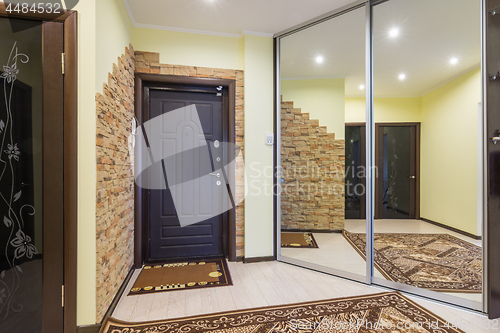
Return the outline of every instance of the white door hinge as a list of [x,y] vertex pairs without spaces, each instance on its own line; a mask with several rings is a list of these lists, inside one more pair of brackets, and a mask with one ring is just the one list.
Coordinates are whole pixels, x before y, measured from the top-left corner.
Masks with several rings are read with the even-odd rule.
[[65,53],[62,53],[61,55],[62,71],[63,76],[65,73]]
[[64,307],[64,291],[65,287],[66,286],[62,285],[62,307]]

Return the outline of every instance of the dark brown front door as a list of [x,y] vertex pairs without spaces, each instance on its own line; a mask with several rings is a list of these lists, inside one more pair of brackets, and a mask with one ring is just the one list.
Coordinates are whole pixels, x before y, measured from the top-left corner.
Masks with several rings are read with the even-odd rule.
[[161,89],[149,89],[149,121],[164,124],[156,128],[162,133],[150,134],[149,145],[160,144],[151,142],[152,137],[161,142],[162,152],[174,152],[161,161],[161,177],[149,176],[166,183],[164,189],[150,189],[149,194],[149,260],[158,260],[171,258],[217,256],[224,255],[224,241],[225,229],[223,207],[225,185],[223,168],[224,164],[224,124],[223,95],[214,88],[209,92],[176,91]]
[[[59,22],[39,22],[24,20],[0,18],[0,61],[1,65],[0,90],[0,300],[0,330],[5,332],[38,333],[62,333],[64,329],[64,309],[62,301],[62,290],[64,282],[64,82],[61,67],[61,55],[64,51],[64,24]],[[12,22],[16,28],[16,33],[11,30]]]

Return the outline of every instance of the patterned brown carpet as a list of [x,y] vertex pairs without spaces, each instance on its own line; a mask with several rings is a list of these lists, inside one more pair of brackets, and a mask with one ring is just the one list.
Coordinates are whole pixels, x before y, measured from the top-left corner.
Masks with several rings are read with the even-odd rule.
[[308,232],[304,233],[305,232],[281,232],[281,247],[300,248],[319,248],[312,233]]
[[226,260],[222,258],[215,258],[217,259],[193,260],[154,265],[145,265],[129,293],[129,295],[137,295],[147,293],[185,289],[193,289],[209,287],[233,285],[231,279]]
[[128,323],[116,320],[110,317],[106,318],[99,333],[137,333],[141,332],[174,333],[211,332],[218,333],[253,333],[300,332],[321,333],[325,332],[338,333],[342,332],[355,333],[386,332],[411,333],[463,333],[461,329],[456,328],[439,317],[396,292],[388,292],[378,294],[304,303],[235,311],[223,313],[195,316],[184,318],[142,323]]
[[[442,292],[459,292],[482,293],[482,249],[478,246],[447,234],[412,234],[390,233],[374,233],[374,257],[375,267],[389,280],[421,288]],[[362,257],[366,259],[366,234],[352,233],[344,230],[343,235]]]

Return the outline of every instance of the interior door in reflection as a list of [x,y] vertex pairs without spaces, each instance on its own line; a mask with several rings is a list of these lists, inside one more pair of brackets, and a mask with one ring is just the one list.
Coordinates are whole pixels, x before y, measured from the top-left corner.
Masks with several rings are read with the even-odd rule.
[[419,180],[418,169],[418,159],[417,134],[419,128],[418,124],[405,125],[397,124],[376,124],[376,156],[377,168],[376,173],[377,177],[376,188],[376,219],[413,219],[418,218],[419,197],[418,192],[418,184]]

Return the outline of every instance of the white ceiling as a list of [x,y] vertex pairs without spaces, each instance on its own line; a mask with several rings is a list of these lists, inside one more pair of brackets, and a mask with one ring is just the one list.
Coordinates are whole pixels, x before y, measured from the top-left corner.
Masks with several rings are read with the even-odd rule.
[[123,0],[134,26],[187,31],[237,37],[241,35],[243,31],[271,36],[271,35],[338,8],[350,3],[353,0]]
[[[374,92],[376,97],[397,97],[420,96],[480,65],[481,54],[480,13],[480,0],[392,0],[374,7]],[[243,33],[269,36],[348,4],[350,0],[131,0],[123,0],[126,6],[134,26],[236,37]],[[313,78],[344,77],[346,81],[346,96],[364,96],[365,92],[358,88],[365,81],[365,9],[361,8],[282,39],[281,50],[281,68],[282,78]],[[395,27],[399,28],[400,34],[397,38],[388,38],[388,31]],[[319,55],[323,56],[324,62],[318,65],[314,59]],[[450,65],[449,61],[453,56],[458,59],[457,65]],[[404,82],[397,79],[400,73],[407,74]]]

